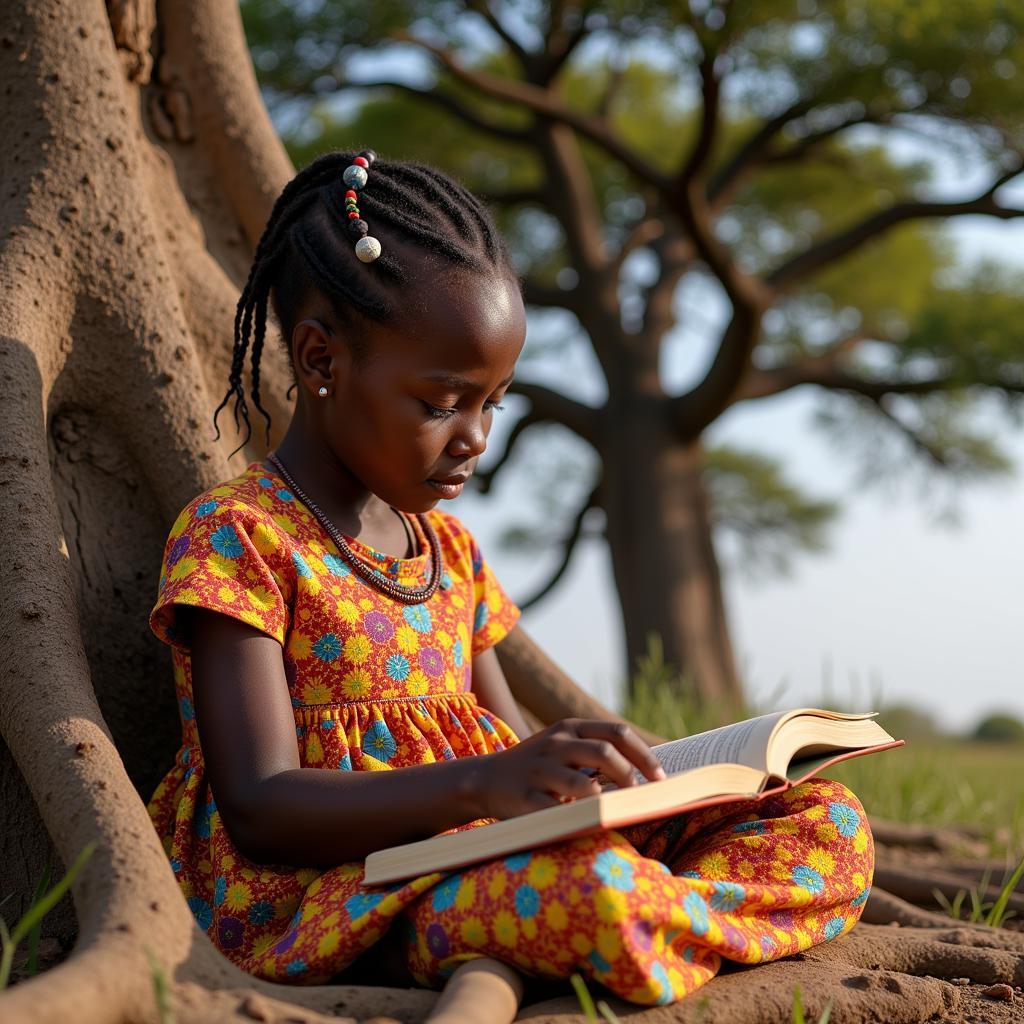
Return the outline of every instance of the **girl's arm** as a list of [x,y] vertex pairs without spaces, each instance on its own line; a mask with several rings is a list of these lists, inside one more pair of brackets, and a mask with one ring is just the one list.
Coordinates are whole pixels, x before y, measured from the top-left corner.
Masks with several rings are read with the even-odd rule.
[[532,731],[523,718],[509,688],[496,654],[495,648],[492,647],[472,657],[472,690],[480,705],[489,710],[509,725],[521,740],[531,735]]
[[183,614],[182,624],[191,629],[193,703],[207,777],[223,823],[240,853],[255,862],[323,867],[362,859],[372,851],[429,836],[481,817],[509,817],[600,791],[596,783],[577,768],[595,768],[622,786],[632,786],[634,766],[651,778],[664,777],[649,750],[629,729],[605,722],[569,720],[547,728],[506,751],[380,772],[301,768],[292,706],[279,643],[243,621],[199,607]]
[[383,773],[301,768],[293,712],[280,645],[272,638],[241,621],[203,608],[189,608],[183,617],[191,632],[193,699],[206,772],[221,819],[238,849],[252,861],[322,867],[364,858],[370,851],[428,836],[482,816],[476,759],[452,760]]

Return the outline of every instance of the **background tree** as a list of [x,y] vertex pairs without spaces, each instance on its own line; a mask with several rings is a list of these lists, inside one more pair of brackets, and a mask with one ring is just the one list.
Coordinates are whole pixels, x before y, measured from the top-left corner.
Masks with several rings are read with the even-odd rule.
[[[741,697],[722,600],[716,542],[731,531],[741,560],[784,566],[800,548],[818,547],[835,507],[787,483],[782,465],[753,453],[705,446],[707,430],[732,408],[806,386],[822,393],[820,423],[861,460],[867,480],[906,472],[913,459],[956,483],[1007,470],[1009,462],[976,418],[988,395],[1016,399],[1024,389],[1020,279],[996,267],[963,267],[940,228],[952,218],[976,214],[1007,219],[1024,214],[1002,191],[1021,172],[1022,9],[994,0],[967,9],[907,0],[723,2],[414,2],[302,4],[290,0],[244,0],[244,17],[264,91],[298,162],[329,146],[354,142],[428,160],[458,174],[500,208],[536,315],[517,393],[529,404],[482,482],[486,491],[525,438],[545,430],[566,437],[530,466],[545,496],[538,522],[513,525],[507,538],[521,545],[558,546],[554,573],[526,603],[546,595],[563,574],[581,537],[601,533],[608,541],[631,665],[655,629],[698,700],[728,707]],[[960,161],[960,176],[984,183],[948,199],[935,195],[936,155]],[[600,385],[587,397],[561,367],[567,352],[586,345]],[[693,384],[672,387],[665,366],[702,341],[709,349]]]

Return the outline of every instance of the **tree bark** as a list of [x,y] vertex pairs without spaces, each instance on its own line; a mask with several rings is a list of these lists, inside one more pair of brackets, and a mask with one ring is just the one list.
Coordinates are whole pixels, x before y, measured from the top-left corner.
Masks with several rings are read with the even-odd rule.
[[703,481],[703,451],[699,440],[683,442],[667,419],[665,401],[641,397],[627,414],[608,416],[609,430],[602,497],[607,520],[606,530],[617,588],[620,593],[627,652],[631,669],[647,653],[651,632],[660,636],[665,661],[679,674],[673,678],[681,693],[723,721],[733,720],[742,707],[742,692],[733,657],[722,592],[720,572],[712,541],[712,526],[708,498]]

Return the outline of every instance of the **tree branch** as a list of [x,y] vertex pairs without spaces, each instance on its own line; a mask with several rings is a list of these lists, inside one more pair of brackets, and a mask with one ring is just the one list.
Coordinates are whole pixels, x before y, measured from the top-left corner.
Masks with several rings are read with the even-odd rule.
[[884,124],[889,118],[878,116],[871,116],[865,113],[859,116],[852,116],[828,127],[808,134],[786,147],[767,151],[764,156],[763,164],[775,164],[793,162],[803,159],[811,150],[845,130],[860,124]]
[[603,149],[640,179],[654,185],[664,192],[668,184],[665,178],[616,134],[604,119],[576,111],[567,106],[552,92],[529,83],[502,78],[488,73],[464,67],[442,48],[403,31],[394,34],[394,39],[415,45],[427,51],[454,76],[493,98],[522,106],[545,118],[566,124]]
[[725,331],[712,365],[702,381],[688,392],[671,400],[671,415],[681,436],[685,438],[696,438],[730,405],[748,369],[751,354],[756,344],[760,325],[760,312],[734,308],[733,317]]
[[564,7],[559,3],[552,3],[549,7],[552,16],[545,39],[545,53],[540,73],[537,77],[538,84],[546,85],[553,80],[580,43],[587,36],[586,18],[578,8],[573,8],[579,20],[574,28],[565,28]]
[[562,424],[570,429],[596,449],[600,449],[600,423],[602,410],[586,405],[558,392],[538,384],[527,382],[518,382],[513,384],[510,390],[514,393],[526,397],[531,403],[531,412],[541,419]]
[[812,105],[810,101],[801,99],[765,122],[757,129],[750,134],[718,172],[711,177],[708,189],[708,200],[717,207],[724,193],[731,188],[735,181],[750,170],[760,159],[776,135],[784,129],[787,124],[808,112]]
[[[755,371],[735,399],[736,402],[770,396],[808,383],[831,390],[848,392],[876,401],[888,395],[920,396],[970,387],[982,387],[995,391],[1000,391],[1010,397],[1024,395],[1024,377],[1014,380],[994,376],[968,380],[951,373],[916,379],[864,378],[836,366],[836,357],[823,354],[792,364],[771,370]],[[857,341],[866,339],[853,335],[836,346],[849,342],[853,348]]]
[[522,284],[522,291],[523,299],[527,304],[550,308],[565,308],[576,312],[580,299],[577,289],[563,289],[545,285],[528,277]]
[[745,374],[740,387],[731,400],[730,405],[744,401],[773,396],[807,383],[821,383],[836,369],[839,363],[864,341],[877,337],[859,330],[841,339],[823,352],[807,356],[787,364],[767,369],[751,369]]
[[516,382],[510,387],[509,393],[522,395],[530,400],[531,408],[512,427],[504,449],[490,470],[476,472],[475,477],[479,492],[484,495],[490,492],[496,477],[509,461],[515,446],[525,431],[534,426],[549,423],[557,423],[567,427],[596,448],[597,444],[597,421],[599,410],[587,406],[541,385]]
[[535,605],[551,592],[562,578],[567,570],[577,545],[583,534],[583,525],[587,512],[598,504],[600,488],[600,483],[591,492],[574,519],[569,534],[564,540],[562,557],[557,567],[547,581],[530,597],[517,603],[523,611]]
[[909,440],[913,447],[923,454],[936,465],[942,468],[948,468],[948,460],[944,452],[925,438],[886,407],[884,396],[873,396],[868,399],[883,417],[894,426]]
[[515,56],[524,70],[528,69],[535,55],[529,52],[510,32],[491,9],[488,0],[465,0],[467,8],[476,13],[485,20],[494,33],[501,39]]
[[632,229],[622,245],[614,262],[615,273],[619,273],[626,260],[634,251],[649,245],[665,233],[665,224],[662,219],[655,217],[647,217],[637,222]]
[[679,176],[678,186],[683,189],[701,174],[713,148],[718,128],[719,116],[720,83],[714,69],[716,55],[714,51],[706,51],[699,65],[702,98],[701,119],[698,134],[690,154]]
[[812,274],[835,262],[874,238],[902,223],[920,219],[980,214],[1006,219],[1024,216],[1024,209],[1000,206],[994,199],[994,192],[1021,173],[1022,167],[1018,166],[998,177],[984,192],[972,199],[949,202],[900,202],[869,216],[857,224],[822,240],[780,266],[765,278],[769,286],[778,292],[791,290]]
[[660,272],[654,282],[645,291],[644,315],[642,325],[642,334],[659,343],[664,335],[673,325],[676,319],[673,308],[678,283],[691,266],[694,255],[693,247],[679,235],[661,238],[654,246],[660,263]]
[[482,132],[513,142],[528,144],[532,142],[533,136],[529,129],[512,127],[487,120],[452,95],[434,90],[421,89],[399,81],[382,80],[378,81],[347,81],[339,82],[338,89],[372,89],[387,88],[399,90],[440,107],[455,115],[470,126]]

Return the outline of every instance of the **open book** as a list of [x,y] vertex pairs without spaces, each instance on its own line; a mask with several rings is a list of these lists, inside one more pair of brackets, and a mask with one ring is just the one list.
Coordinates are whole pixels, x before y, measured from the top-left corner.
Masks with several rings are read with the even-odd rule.
[[875,713],[847,714],[806,708],[766,715],[653,747],[669,778],[620,789],[609,784],[602,792],[527,814],[374,852],[366,859],[363,885],[376,885],[437,871],[455,868],[609,828],[617,828],[726,802],[765,798],[813,777],[822,768],[858,755],[902,745],[872,720]]

